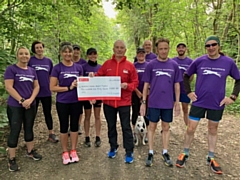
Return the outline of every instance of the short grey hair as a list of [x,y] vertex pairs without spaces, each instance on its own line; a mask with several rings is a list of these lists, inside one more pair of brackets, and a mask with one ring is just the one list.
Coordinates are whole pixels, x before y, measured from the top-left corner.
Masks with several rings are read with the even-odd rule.
[[114,43],[114,48],[116,44],[117,43],[119,42],[123,43],[123,44],[126,49],[126,45],[124,41],[122,40],[116,40]]
[[63,52],[67,49],[69,49],[70,52],[73,52],[73,48],[72,45],[64,45],[60,47],[60,52]]

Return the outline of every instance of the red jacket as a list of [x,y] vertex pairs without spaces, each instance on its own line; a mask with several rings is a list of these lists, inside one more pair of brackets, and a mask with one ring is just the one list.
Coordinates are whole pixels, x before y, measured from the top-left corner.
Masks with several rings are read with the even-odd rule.
[[106,61],[105,62],[98,71],[96,75],[97,76],[120,76],[121,78],[121,83],[125,83],[124,82],[128,83],[127,89],[121,89],[121,100],[104,100],[103,103],[116,108],[122,106],[127,106],[131,105],[131,101],[132,91],[135,90],[138,85],[138,76],[135,68],[133,64],[127,60],[125,55],[119,62],[115,59],[115,57],[113,54],[112,58]]

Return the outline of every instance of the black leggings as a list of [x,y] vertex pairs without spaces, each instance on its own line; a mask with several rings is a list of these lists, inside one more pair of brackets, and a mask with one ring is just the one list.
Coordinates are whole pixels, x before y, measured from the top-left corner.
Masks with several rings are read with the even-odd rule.
[[[134,125],[135,126],[137,119],[140,114],[139,115],[140,110],[141,102],[140,103],[141,100],[134,91],[132,94],[132,125]],[[145,116],[144,115],[145,122],[147,126],[149,125],[149,121],[147,117],[146,118],[147,114],[147,112]],[[147,106],[146,107],[146,112],[147,110]],[[147,105],[147,103],[145,104]]]
[[52,130],[53,128],[53,121],[51,112],[52,108],[52,97],[50,96],[48,97],[37,97],[36,100],[36,112],[37,112],[39,104],[40,100],[41,101],[44,115],[45,119],[45,122],[47,126],[48,130]]
[[66,133],[68,132],[69,122],[69,116],[70,118],[70,131],[72,132],[76,132],[78,131],[79,121],[80,114],[82,114],[82,104],[81,102],[73,103],[64,103],[56,102],[56,107],[60,123],[60,132],[62,133]]
[[22,108],[24,107],[19,107],[7,106],[7,114],[9,122],[10,128],[10,133],[8,139],[7,145],[11,148],[15,148],[17,147],[19,135],[23,124],[24,132],[24,138],[26,142],[30,142],[33,141],[34,137],[33,130],[34,121],[36,114],[36,105],[34,105],[29,108],[29,109]]

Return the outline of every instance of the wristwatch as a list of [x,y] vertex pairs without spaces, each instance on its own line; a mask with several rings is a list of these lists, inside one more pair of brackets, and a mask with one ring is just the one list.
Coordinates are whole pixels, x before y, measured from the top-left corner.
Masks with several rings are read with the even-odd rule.
[[231,100],[236,101],[237,98],[238,97],[232,94],[230,97]]
[[146,100],[142,100],[142,104],[146,104]]
[[22,104],[25,100],[23,97],[19,102],[19,104]]

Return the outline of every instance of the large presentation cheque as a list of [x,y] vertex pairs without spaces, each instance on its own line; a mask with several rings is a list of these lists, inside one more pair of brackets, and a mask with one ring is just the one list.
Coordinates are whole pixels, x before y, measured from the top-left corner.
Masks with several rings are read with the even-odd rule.
[[78,100],[120,100],[121,96],[121,82],[120,77],[114,76],[105,76],[103,77],[78,77],[77,86]]

